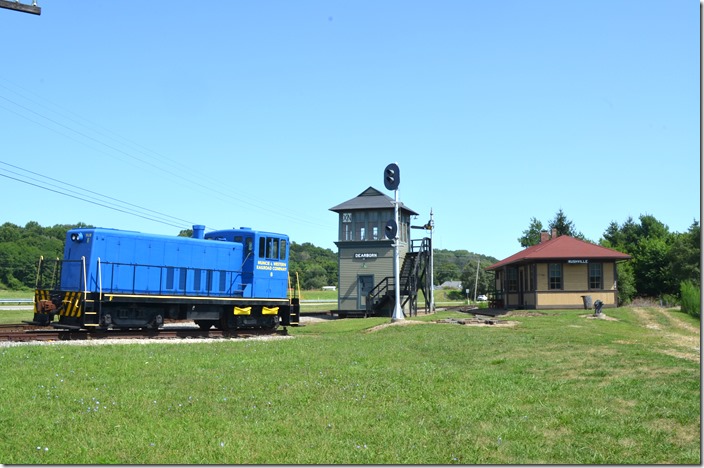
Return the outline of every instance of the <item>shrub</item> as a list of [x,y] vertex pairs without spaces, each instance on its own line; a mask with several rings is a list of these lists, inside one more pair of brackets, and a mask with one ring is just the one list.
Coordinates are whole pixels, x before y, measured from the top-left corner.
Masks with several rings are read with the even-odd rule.
[[668,294],[663,294],[660,299],[660,305],[663,307],[674,307],[680,304],[679,298],[674,295]]
[[618,287],[618,302],[619,306],[626,305],[630,303],[636,295],[635,281],[633,272],[633,268],[630,262],[617,263]]
[[681,309],[684,312],[694,317],[700,318],[701,310],[700,312],[701,300],[701,288],[689,280],[687,280],[680,283]]

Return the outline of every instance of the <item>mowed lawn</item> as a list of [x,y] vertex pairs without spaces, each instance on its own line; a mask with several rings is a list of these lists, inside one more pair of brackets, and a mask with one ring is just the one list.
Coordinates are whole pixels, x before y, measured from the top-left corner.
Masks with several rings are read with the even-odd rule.
[[290,337],[268,340],[251,339],[137,344],[79,344],[25,345],[0,348],[0,464],[594,464],[700,464],[700,322],[674,309],[621,308],[605,310],[605,316],[595,320],[589,311],[515,311],[501,317],[499,324],[478,326],[435,322],[447,318],[466,319],[472,317],[459,312],[439,312],[392,324],[387,318],[329,320],[289,329]]

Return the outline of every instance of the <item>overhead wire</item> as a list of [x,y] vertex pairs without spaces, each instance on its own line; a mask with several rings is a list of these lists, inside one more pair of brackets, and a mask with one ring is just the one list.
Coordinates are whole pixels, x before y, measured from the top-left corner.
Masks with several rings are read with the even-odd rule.
[[116,211],[121,212],[135,216],[152,221],[156,221],[164,224],[183,229],[183,225],[173,224],[167,221],[161,220],[154,220],[154,219],[135,212],[122,209],[99,202],[95,200],[88,199],[75,194],[73,195],[39,184],[9,176],[5,174],[0,174],[0,177],[3,177],[21,182],[45,190],[58,194],[71,197],[77,199],[99,206],[101,206]]
[[[66,195],[73,193],[79,196],[78,190],[114,202],[125,205],[125,209],[134,209],[142,211],[145,216],[152,216],[147,219],[158,222],[164,222],[168,220],[174,220],[181,221],[189,227],[197,223],[163,213],[147,208],[98,193],[94,191],[73,185],[65,181],[48,177],[46,174],[40,174],[0,160],[0,164],[11,167],[20,171],[36,176],[41,180],[53,182],[54,186],[61,187],[72,187],[77,190],[66,190],[62,192],[58,190],[51,190],[56,193],[60,193]],[[0,169],[20,177],[28,177],[12,170],[0,168]],[[16,178],[11,178],[21,182],[27,182],[22,180]],[[29,185],[38,185],[30,182]],[[85,201],[84,197],[80,199]]]
[[[146,160],[73,128],[4,96],[0,95],[1,98],[19,108],[90,141],[129,158],[135,162],[145,164],[155,170],[161,171],[171,176],[216,194],[220,197],[230,198],[238,202],[251,206],[260,210],[272,213],[280,217],[292,219],[297,222],[311,225],[328,227],[329,225],[310,221],[307,215],[295,216],[289,208],[284,212],[266,205],[235,196],[230,192],[225,192],[215,188],[219,183],[213,179],[211,175],[201,175],[203,179],[209,179],[215,183],[208,184],[201,183],[199,179],[189,178]],[[137,147],[138,152],[149,158],[140,148],[157,155],[155,159],[160,163],[168,162],[172,166],[181,166],[189,174],[198,173],[199,171],[178,161],[173,160],[118,135],[119,138],[129,144]],[[35,124],[46,128],[74,141],[87,146],[85,142],[68,135],[5,106],[0,105],[3,108]],[[33,103],[43,107],[45,106],[18,92],[0,84],[1,87],[12,92]],[[67,111],[62,110],[61,117],[81,125],[86,126],[64,113]],[[125,161],[125,159],[96,148],[90,148],[94,150]],[[114,138],[101,131],[96,132],[116,142]],[[51,104],[61,108],[57,104]],[[13,85],[22,89],[21,86]]]

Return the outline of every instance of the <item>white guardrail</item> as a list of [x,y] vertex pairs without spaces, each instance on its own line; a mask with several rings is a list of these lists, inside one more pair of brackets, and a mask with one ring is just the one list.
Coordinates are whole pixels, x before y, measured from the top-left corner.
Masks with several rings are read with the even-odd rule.
[[15,304],[19,305],[26,304],[31,304],[35,301],[32,299],[0,299],[0,304]]

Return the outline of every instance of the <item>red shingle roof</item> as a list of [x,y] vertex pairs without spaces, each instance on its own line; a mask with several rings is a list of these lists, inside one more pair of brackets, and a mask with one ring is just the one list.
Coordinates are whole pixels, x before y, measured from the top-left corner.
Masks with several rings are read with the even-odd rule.
[[596,260],[629,260],[631,256],[615,250],[603,247],[568,236],[563,235],[544,242],[531,246],[486,268],[486,270],[494,270],[507,265],[518,263],[552,260],[583,259]]

